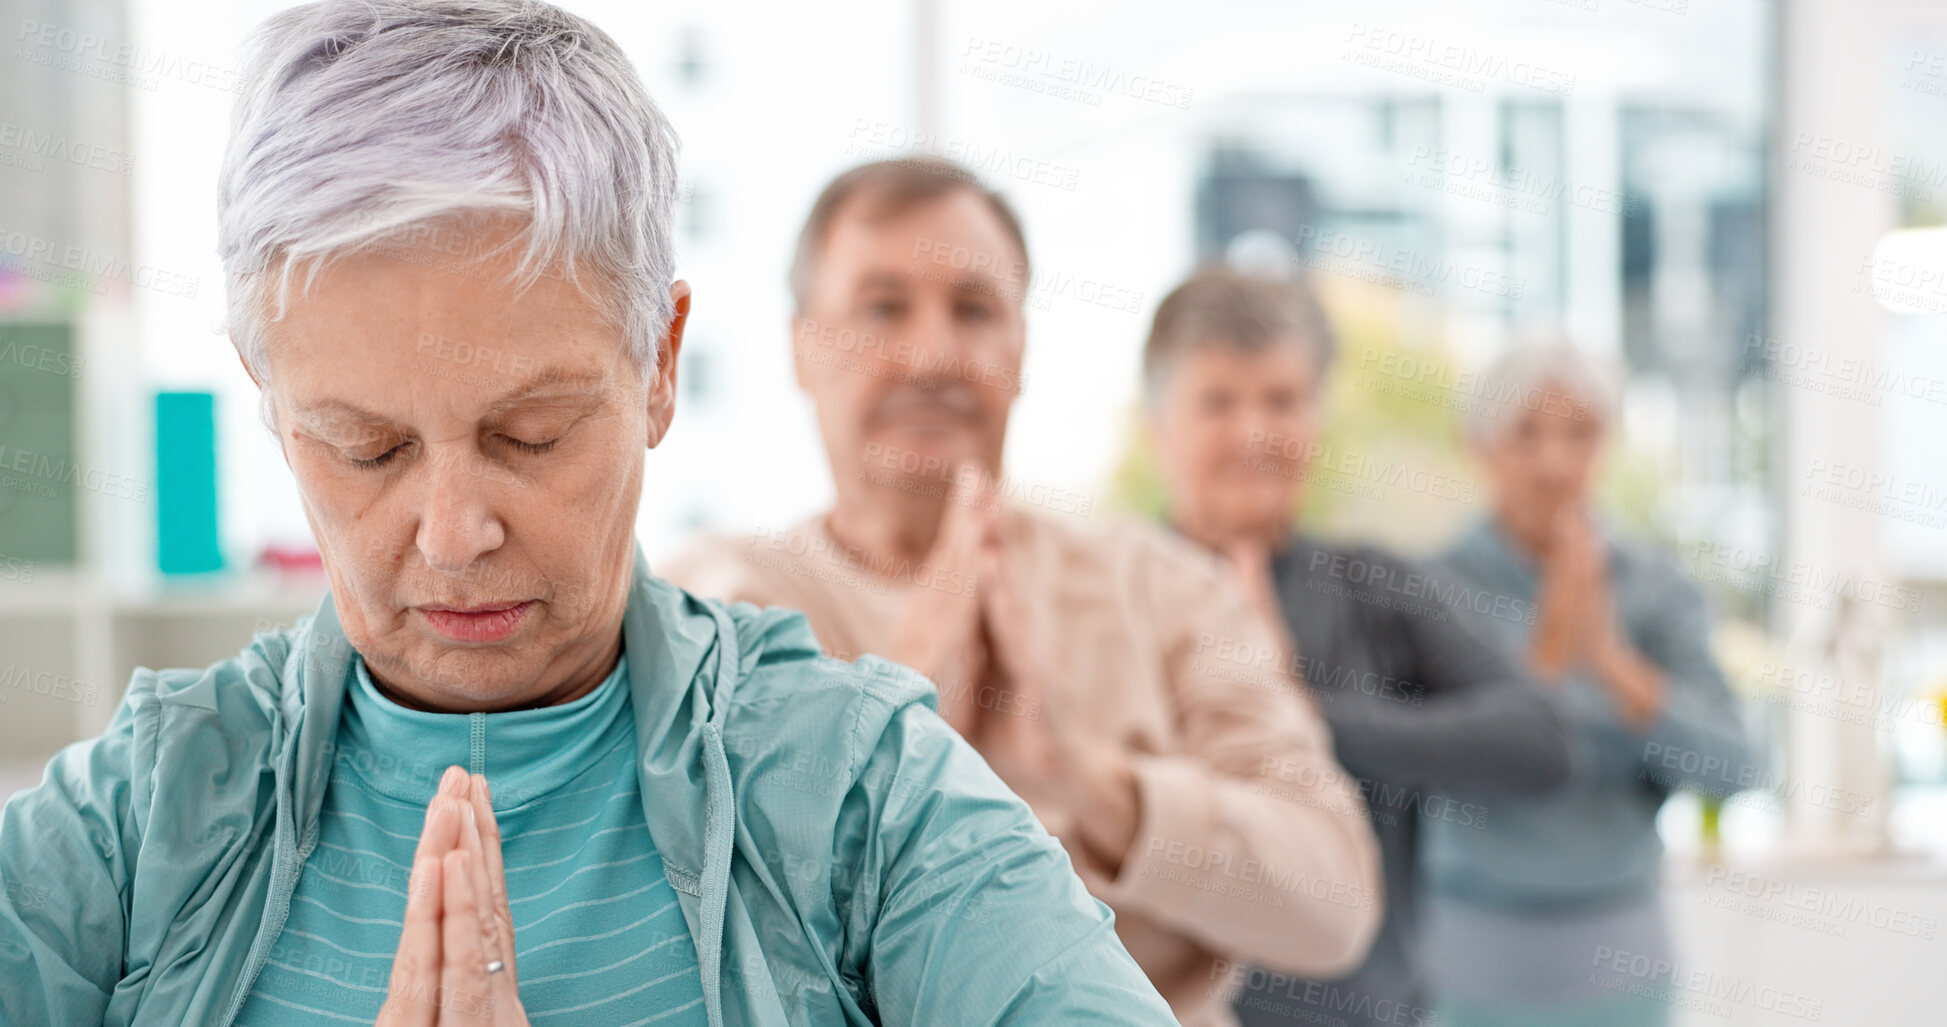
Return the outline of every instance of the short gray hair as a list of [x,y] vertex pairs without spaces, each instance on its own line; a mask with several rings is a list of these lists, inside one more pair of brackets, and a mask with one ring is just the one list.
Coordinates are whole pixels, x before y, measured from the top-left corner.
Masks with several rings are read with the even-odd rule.
[[1567,413],[1576,402],[1587,406],[1590,415],[1606,428],[1614,425],[1620,409],[1623,375],[1617,363],[1563,340],[1519,343],[1497,358],[1479,380],[1478,396],[1470,397],[1465,424],[1466,436],[1476,445],[1488,443],[1514,423],[1517,410],[1526,409]]
[[1242,270],[1222,263],[1205,266],[1170,292],[1157,307],[1142,355],[1144,392],[1151,404],[1161,400],[1177,360],[1185,350],[1208,345],[1224,346],[1252,354],[1274,345],[1292,344],[1299,348],[1315,369],[1314,388],[1320,384],[1336,352],[1336,338],[1321,303],[1303,274],[1268,274]]
[[326,263],[498,215],[518,218],[525,249],[509,283],[522,290],[546,273],[572,280],[622,332],[639,367],[655,369],[659,340],[674,314],[669,290],[675,265],[670,216],[676,193],[676,135],[613,38],[579,16],[535,0],[322,0],[274,13],[247,40],[218,191],[219,253],[225,266],[229,334],[254,376],[266,382],[265,329],[285,313],[293,271],[306,265],[306,287]]
[[914,208],[937,202],[960,190],[970,193],[985,203],[1021,256],[1020,263],[1005,276],[1011,283],[1018,278],[1019,288],[1004,290],[1003,295],[1019,305],[1024,299],[1031,278],[1024,233],[1019,216],[1004,197],[982,183],[972,170],[947,159],[930,155],[881,160],[857,166],[835,177],[821,192],[802,226],[787,277],[796,314],[809,310],[821,249],[838,214],[856,200],[867,205],[861,213],[869,220],[896,216]]

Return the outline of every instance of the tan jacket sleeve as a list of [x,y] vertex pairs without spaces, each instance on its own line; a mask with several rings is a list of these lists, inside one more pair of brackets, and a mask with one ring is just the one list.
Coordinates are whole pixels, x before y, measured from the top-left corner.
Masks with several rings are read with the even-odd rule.
[[1104,899],[1139,911],[1229,957],[1276,971],[1317,977],[1341,975],[1359,966],[1379,929],[1383,903],[1379,849],[1355,781],[1337,762],[1316,704],[1290,672],[1296,665],[1270,629],[1251,613],[1240,588],[1220,565],[1198,552],[1168,546],[1128,573],[1140,602],[1146,600],[1169,675],[1178,726],[1176,751],[1138,756],[1139,821],[1137,835]]

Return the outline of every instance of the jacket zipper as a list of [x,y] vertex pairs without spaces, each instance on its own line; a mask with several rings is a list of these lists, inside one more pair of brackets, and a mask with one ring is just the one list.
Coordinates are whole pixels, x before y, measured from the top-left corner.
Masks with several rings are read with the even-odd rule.
[[[232,1027],[268,957],[288,917],[290,900],[298,870],[307,858],[317,839],[314,833],[295,854],[286,848],[273,870],[266,899],[267,904],[258,935],[250,950],[240,982],[218,1027]],[[287,810],[281,818],[289,822],[295,819]],[[295,743],[290,761],[295,762]],[[296,835],[293,826],[290,835]]]

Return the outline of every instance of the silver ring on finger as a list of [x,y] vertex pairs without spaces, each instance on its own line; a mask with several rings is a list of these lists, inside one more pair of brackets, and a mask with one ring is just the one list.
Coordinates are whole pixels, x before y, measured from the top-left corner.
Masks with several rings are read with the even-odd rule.
[[504,968],[504,962],[499,960],[494,960],[487,963],[486,968],[486,972],[490,975],[501,972]]

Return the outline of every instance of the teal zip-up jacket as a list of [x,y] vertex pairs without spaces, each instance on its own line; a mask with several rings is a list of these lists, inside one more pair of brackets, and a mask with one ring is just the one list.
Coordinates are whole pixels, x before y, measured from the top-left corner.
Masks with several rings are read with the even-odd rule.
[[[639,547],[623,625],[646,821],[696,944],[709,1023],[723,1025],[1176,1023],[1168,1008],[1116,937],[1111,910],[1086,892],[1060,846],[974,750],[937,717],[933,686],[916,672],[869,655],[852,664],[824,657],[800,613],[700,599],[652,575]],[[42,784],[11,799],[0,818],[0,1021],[8,1025],[230,1025],[282,928],[299,871],[317,840],[319,811],[353,655],[329,596],[294,628],[262,632],[239,655],[202,670],[139,670],[104,735],[68,746],[51,761]]]

